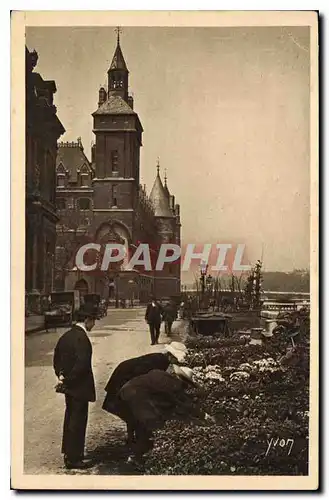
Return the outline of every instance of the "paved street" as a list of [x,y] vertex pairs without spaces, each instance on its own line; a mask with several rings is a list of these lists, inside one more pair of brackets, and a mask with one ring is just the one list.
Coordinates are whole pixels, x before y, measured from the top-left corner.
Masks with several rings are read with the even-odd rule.
[[[159,346],[151,346],[147,325],[144,320],[145,309],[108,310],[108,316],[97,322],[90,336],[93,346],[93,366],[96,383],[97,401],[90,404],[89,418],[87,432],[87,452],[92,452],[97,457],[97,465],[88,471],[73,472],[64,470],[60,451],[64,410],[64,396],[55,393],[54,388],[56,381],[52,366],[53,350],[58,339],[66,329],[59,329],[45,333],[32,334],[26,337],[25,364],[25,473],[30,474],[75,474],[127,474],[132,473],[125,466],[127,451],[124,446],[125,434],[125,425],[120,419],[105,412],[101,407],[105,395],[104,388],[110,374],[119,362],[125,359],[151,352],[161,351],[169,339],[161,332]],[[183,327],[179,321],[175,323],[171,340],[179,340]]]

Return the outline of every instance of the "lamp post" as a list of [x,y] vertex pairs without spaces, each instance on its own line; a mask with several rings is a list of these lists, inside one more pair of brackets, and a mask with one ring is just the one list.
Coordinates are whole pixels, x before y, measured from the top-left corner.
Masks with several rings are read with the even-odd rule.
[[208,265],[206,261],[202,260],[200,264],[200,271],[201,277],[200,275],[201,287],[201,305],[203,309],[204,304],[205,288],[206,282],[206,278],[208,267]]
[[207,290],[210,296],[212,296],[213,288],[213,279],[211,275],[209,274],[206,279]]
[[118,288],[119,280],[119,273],[117,272],[115,276],[115,307],[118,308],[119,308],[119,292]]
[[134,289],[135,281],[131,279],[131,280],[128,281],[128,283],[131,287],[131,307],[135,306],[134,305]]
[[54,290],[54,277],[55,259],[55,255],[56,254],[52,253],[51,258],[51,292],[55,291]]

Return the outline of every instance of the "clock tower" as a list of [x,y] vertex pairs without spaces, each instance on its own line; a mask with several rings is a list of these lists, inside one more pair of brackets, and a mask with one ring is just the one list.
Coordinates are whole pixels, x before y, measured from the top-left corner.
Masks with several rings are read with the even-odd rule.
[[108,77],[108,83],[107,88],[101,87],[99,91],[98,102],[98,108],[93,114],[93,130],[96,140],[93,150],[93,159],[95,174],[93,181],[94,193],[94,222],[98,228],[102,223],[112,220],[119,221],[127,227],[130,241],[132,237],[134,219],[134,210],[138,201],[140,174],[140,148],[142,144],[142,135],[143,129],[138,116],[134,110],[133,98],[128,94],[129,88],[129,73],[120,44],[120,34],[118,28],[117,46],[110,66],[107,73]]

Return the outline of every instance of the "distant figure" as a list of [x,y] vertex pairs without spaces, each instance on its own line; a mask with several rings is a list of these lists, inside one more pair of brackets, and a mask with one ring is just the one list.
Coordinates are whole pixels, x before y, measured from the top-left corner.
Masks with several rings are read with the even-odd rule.
[[171,303],[166,304],[163,309],[163,312],[162,317],[165,323],[165,333],[168,335],[172,334],[171,333],[172,326],[173,322],[177,319],[177,309],[176,304],[172,301],[169,302]]
[[184,315],[185,309],[185,304],[183,300],[180,304],[179,309],[179,315],[180,319],[184,319],[185,313]]
[[162,308],[153,295],[146,309],[145,319],[149,326],[151,339],[151,345],[158,344],[158,340],[160,335],[160,330],[162,318],[162,312],[163,312]]
[[42,310],[43,312],[48,311],[49,311],[49,301],[47,296],[43,296],[42,301]]

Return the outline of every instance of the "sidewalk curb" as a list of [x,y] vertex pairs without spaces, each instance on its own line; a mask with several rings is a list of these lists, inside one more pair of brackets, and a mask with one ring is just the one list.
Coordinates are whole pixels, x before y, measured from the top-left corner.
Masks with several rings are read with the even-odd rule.
[[41,332],[45,332],[46,334],[46,331],[43,325],[42,327],[38,327],[32,328],[28,330],[25,330],[25,335],[29,335],[35,333]]
[[[51,328],[47,331],[44,325],[40,325],[33,328],[31,328],[27,330],[25,330],[25,335],[28,336],[32,334],[41,333],[55,333],[57,329]],[[109,307],[107,316],[108,316],[113,312],[120,311],[124,311],[125,309],[121,308],[110,308]],[[126,311],[139,311],[145,308],[144,306],[137,306],[133,308],[127,308],[126,307]],[[65,328],[65,327],[69,328],[71,327],[66,325],[62,327],[60,326],[57,328]]]

